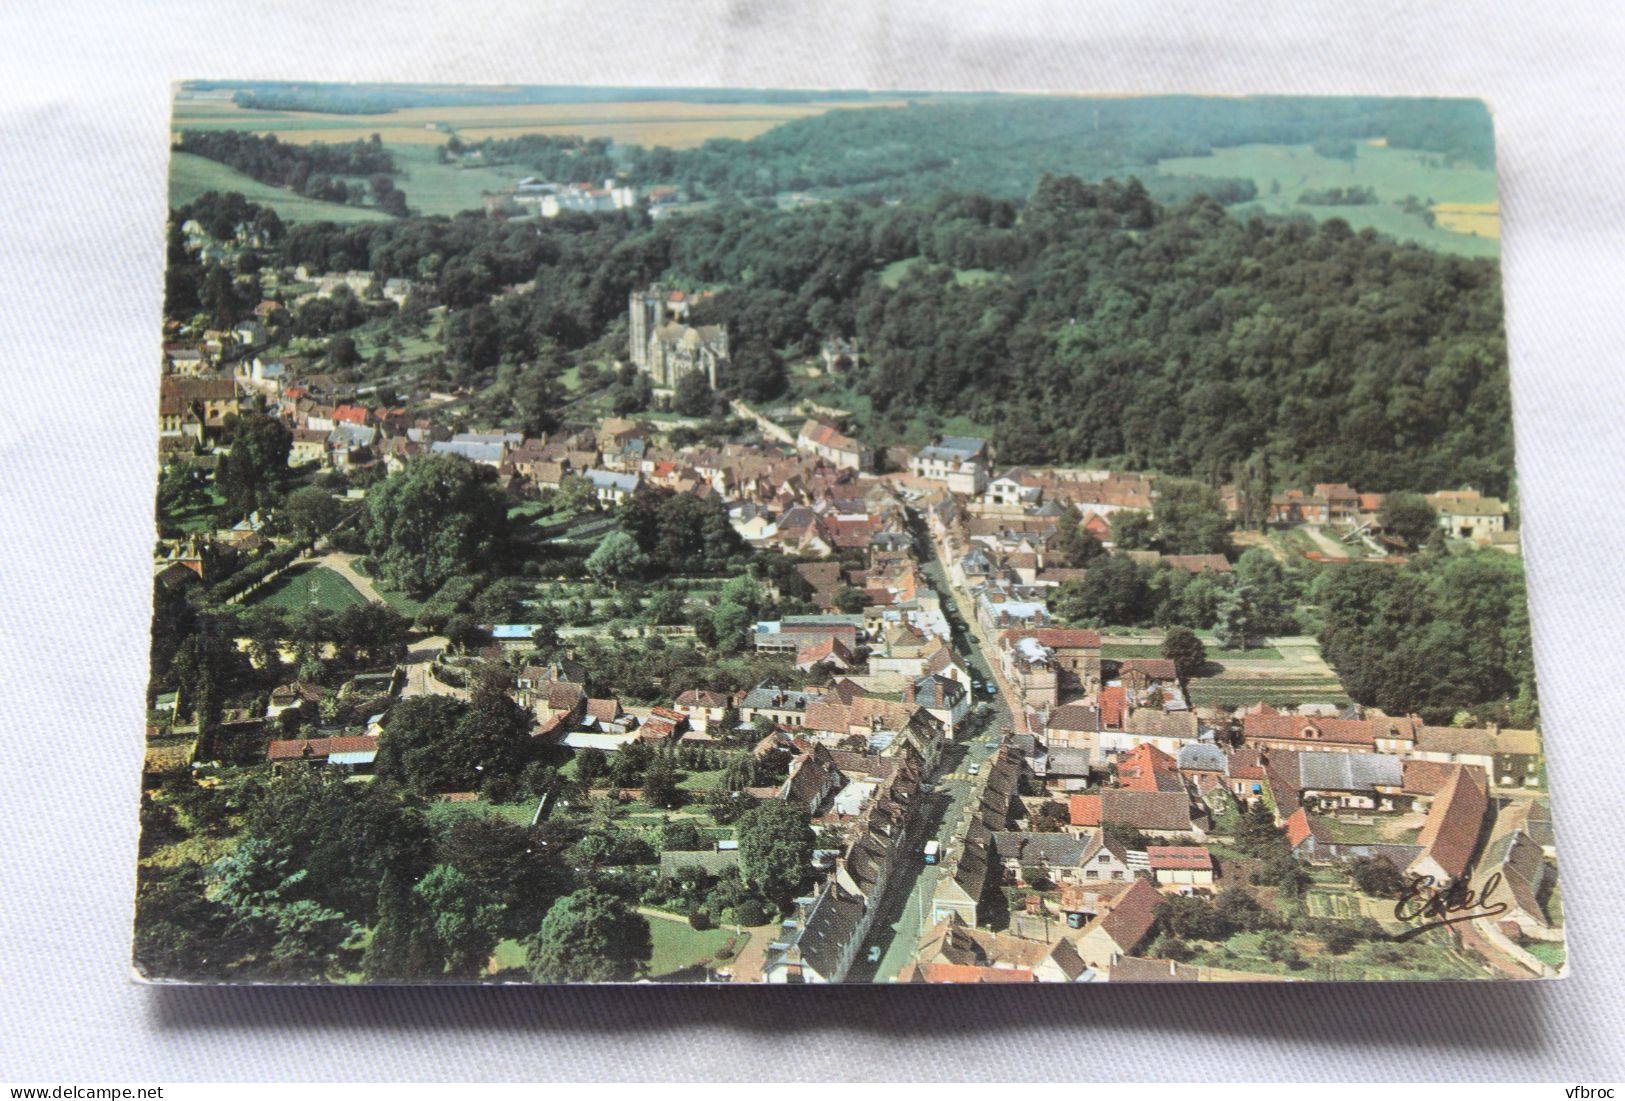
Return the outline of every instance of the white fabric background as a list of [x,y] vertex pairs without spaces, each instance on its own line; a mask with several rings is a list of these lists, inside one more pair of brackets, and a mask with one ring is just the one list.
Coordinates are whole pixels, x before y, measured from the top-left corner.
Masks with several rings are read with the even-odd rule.
[[[0,849],[0,1076],[15,1081],[452,1078],[971,1078],[1622,1079],[1618,728],[1625,571],[1620,569],[1622,270],[1625,164],[1620,136],[1625,29],[1615,4],[1270,2],[946,5],[928,2],[485,4],[388,2],[52,4],[11,2],[0,8],[0,807],[5,827]],[[192,77],[1099,91],[1483,95],[1497,117],[1505,221],[1504,258],[1527,554],[1575,977],[1560,983],[1268,988],[396,990],[146,989],[126,980],[152,538],[153,440],[169,82]]]

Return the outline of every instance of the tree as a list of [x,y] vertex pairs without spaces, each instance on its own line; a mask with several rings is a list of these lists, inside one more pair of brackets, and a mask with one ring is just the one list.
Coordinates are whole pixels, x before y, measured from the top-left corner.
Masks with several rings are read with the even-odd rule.
[[414,892],[423,902],[429,914],[444,960],[444,970],[450,977],[468,979],[477,977],[483,972],[500,937],[502,909],[454,865],[440,864],[433,867],[415,887]]
[[1407,549],[1414,551],[1421,547],[1438,528],[1438,514],[1421,494],[1398,492],[1386,496],[1378,513],[1377,524],[1387,534],[1401,540]]
[[605,756],[602,750],[594,748],[586,748],[578,751],[575,756],[575,775],[578,782],[586,789],[590,789],[594,783],[605,772]]
[[689,821],[669,821],[662,828],[661,848],[665,851],[696,851],[701,849],[703,842],[697,827]]
[[673,807],[681,804],[681,793],[677,785],[674,771],[669,761],[663,758],[657,758],[645,770],[642,783],[643,800],[653,806],[662,807]]
[[1059,616],[1071,623],[1094,625],[1125,625],[1138,623],[1146,618],[1149,610],[1149,593],[1142,568],[1126,555],[1113,555],[1099,559],[1085,571],[1083,579],[1064,582],[1057,591],[1053,606]]
[[692,371],[680,377],[674,389],[673,406],[676,411],[686,416],[695,417],[703,417],[709,414],[716,396],[711,388],[704,371]]
[[620,898],[598,888],[588,887],[569,894],[552,905],[537,932],[526,942],[527,967],[534,981],[551,983],[626,981],[635,977],[650,963],[653,947],[648,922]]
[[330,492],[317,486],[305,486],[288,495],[282,511],[296,537],[302,541],[313,541],[333,528],[342,514],[343,508]]
[[574,888],[574,871],[563,863],[563,844],[551,839],[544,830],[534,830],[495,816],[464,816],[457,819],[438,845],[436,856],[440,863],[452,865],[487,897],[498,904],[503,936],[519,938],[535,931],[553,901]]
[[1054,564],[1062,567],[1081,568],[1107,552],[1098,539],[1081,524],[1079,515],[1076,509],[1069,507],[1063,510],[1057,521],[1055,533],[1046,545],[1046,557],[1054,556]]
[[623,530],[615,529],[606,534],[585,562],[585,568],[597,579],[614,581],[639,576],[648,565],[648,560],[635,538]]
[[737,754],[730,760],[724,770],[722,789],[729,792],[740,791],[756,783],[757,761],[750,754]]
[[1150,516],[1146,512],[1125,510],[1115,513],[1111,519],[1112,541],[1119,550],[1145,549],[1153,549],[1157,540],[1157,528]]
[[1167,554],[1224,554],[1230,549],[1228,514],[1216,491],[1198,482],[1174,479],[1158,479],[1155,515],[1161,549]]
[[1183,682],[1200,672],[1206,663],[1206,651],[1203,643],[1189,627],[1176,626],[1169,629],[1160,647],[1163,657],[1173,661],[1178,676]]
[[1237,845],[1251,855],[1262,857],[1277,848],[1281,842],[1281,835],[1275,824],[1274,815],[1262,800],[1250,804],[1243,812],[1237,831]]
[[368,499],[367,541],[381,578],[391,585],[419,594],[434,591],[452,577],[480,568],[494,557],[506,532],[506,505],[488,468],[478,467],[457,455],[431,454],[417,457],[403,469],[372,489]]
[[1407,881],[1403,873],[1388,860],[1381,857],[1359,857],[1350,862],[1346,871],[1362,893],[1379,898],[1398,898],[1407,888]]
[[280,420],[260,414],[249,414],[236,421],[230,451],[223,457],[216,475],[216,481],[230,507],[242,515],[265,509],[275,502],[280,482],[287,471],[287,459],[291,449],[292,435]]
[[864,591],[849,585],[843,585],[835,593],[832,599],[833,606],[840,612],[846,614],[860,614],[869,602],[869,598]]
[[1214,632],[1225,649],[1248,649],[1264,637],[1264,618],[1259,607],[1255,592],[1250,585],[1240,584],[1220,599]]
[[782,905],[792,898],[808,875],[814,843],[814,836],[806,813],[784,801],[770,799],[741,815],[736,825],[739,842],[741,875],[766,897]]

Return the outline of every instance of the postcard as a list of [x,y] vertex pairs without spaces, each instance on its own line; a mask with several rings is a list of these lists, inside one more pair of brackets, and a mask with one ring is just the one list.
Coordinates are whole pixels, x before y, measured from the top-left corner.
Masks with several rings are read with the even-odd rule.
[[1564,924],[1520,545],[1491,116],[1480,101],[196,82],[176,88],[157,441],[160,459],[134,967],[145,981],[245,983],[1012,983],[1536,979],[1565,973]]

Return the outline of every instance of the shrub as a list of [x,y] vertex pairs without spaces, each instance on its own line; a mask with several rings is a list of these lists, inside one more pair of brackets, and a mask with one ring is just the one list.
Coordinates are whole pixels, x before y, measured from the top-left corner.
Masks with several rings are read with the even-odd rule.
[[517,785],[511,778],[503,776],[493,776],[485,780],[481,788],[481,795],[486,801],[496,804],[506,804],[515,801],[517,794]]
[[688,921],[691,928],[697,931],[702,931],[714,928],[714,923],[706,909],[696,909],[689,917]]

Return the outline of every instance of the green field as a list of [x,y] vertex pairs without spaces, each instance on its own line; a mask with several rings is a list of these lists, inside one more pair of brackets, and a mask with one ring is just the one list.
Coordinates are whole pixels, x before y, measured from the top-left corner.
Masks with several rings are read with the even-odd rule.
[[[1246,650],[1229,650],[1220,648],[1204,639],[1208,659],[1213,661],[1236,660],[1284,660],[1280,651],[1272,647],[1258,647]],[[1102,658],[1114,660],[1123,660],[1162,657],[1160,646],[1155,644],[1127,643],[1113,643],[1108,641],[1102,644]]]
[[[1437,203],[1494,204],[1499,200],[1495,171],[1463,164],[1445,165],[1436,154],[1360,143],[1353,163],[1318,156],[1309,146],[1251,145],[1215,149],[1211,156],[1168,158],[1157,163],[1159,173],[1182,177],[1243,177],[1253,179],[1259,192],[1257,201],[1229,208],[1241,218],[1254,209],[1273,214],[1307,214],[1318,220],[1340,217],[1357,230],[1369,227],[1399,239],[1462,255],[1496,257],[1500,252],[1497,238],[1453,232],[1441,225],[1429,227],[1419,215],[1408,213],[1396,205],[1409,196]],[[1379,200],[1376,204],[1347,206],[1300,205],[1297,200],[1304,191],[1353,186],[1371,188]]]
[[[657,978],[686,970],[711,959],[731,940],[735,939],[734,934],[728,929],[694,930],[687,925],[686,920],[680,922],[656,918],[648,918],[654,949],[648,972],[650,977]],[[735,944],[736,950],[742,940]]]
[[440,164],[437,159],[437,146],[420,143],[391,143],[386,146],[402,171],[395,178],[396,186],[406,193],[409,208],[416,213],[453,215],[466,210],[483,210],[484,192],[502,193],[511,192],[515,182],[534,173],[520,165],[488,167],[461,167],[455,164]]
[[169,187],[169,202],[172,208],[182,206],[211,191],[241,193],[248,201],[270,207],[285,221],[330,221],[339,223],[390,220],[390,216],[376,209],[349,206],[306,198],[291,191],[266,185],[225,165],[193,154],[174,152],[171,159]]
[[316,566],[288,570],[249,599],[248,603],[275,607],[290,610],[300,610],[313,605],[336,612],[347,607],[365,605],[368,601],[339,574],[324,567]]

